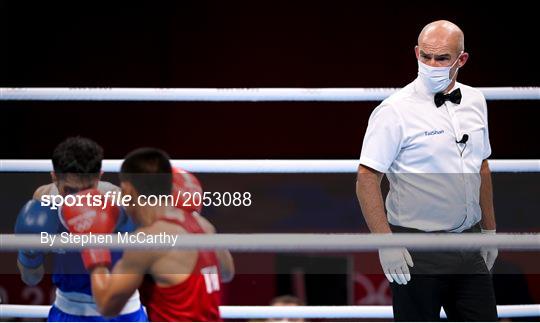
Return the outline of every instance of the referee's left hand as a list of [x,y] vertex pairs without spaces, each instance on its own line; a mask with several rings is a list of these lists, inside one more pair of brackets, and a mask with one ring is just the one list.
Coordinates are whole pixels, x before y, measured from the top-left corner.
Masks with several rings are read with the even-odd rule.
[[[489,271],[491,271],[492,268],[498,255],[498,249],[496,248],[485,248],[481,249],[481,254],[484,260]],[[494,234],[497,232],[494,230],[486,230],[482,229],[481,232],[484,234]]]

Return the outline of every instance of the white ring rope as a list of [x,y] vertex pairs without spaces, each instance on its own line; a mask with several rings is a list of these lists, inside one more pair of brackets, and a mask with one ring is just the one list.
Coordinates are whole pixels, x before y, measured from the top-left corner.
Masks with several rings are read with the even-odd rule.
[[477,233],[455,234],[442,233],[435,234],[421,233],[379,234],[309,234],[211,234],[207,235],[195,234],[178,235],[176,240],[146,241],[142,235],[135,237],[131,241],[123,240],[125,234],[100,235],[96,234],[89,235],[83,247],[82,242],[73,240],[62,241],[62,236],[57,236],[53,243],[41,241],[41,236],[37,234],[0,234],[0,250],[16,250],[20,249],[47,250],[55,249],[76,250],[87,248],[106,248],[127,250],[158,249],[169,249],[173,248],[186,250],[201,249],[226,249],[239,252],[342,252],[371,251],[387,247],[403,247],[415,250],[479,250],[483,248],[497,248],[501,250],[509,250],[536,251],[540,250],[540,233],[531,233],[513,234],[503,233],[492,235]]
[[[319,318],[332,318],[336,319],[353,318],[368,318],[389,319],[393,318],[392,306],[220,306],[220,312],[223,319],[233,319],[298,318],[312,319]],[[0,305],[0,318],[47,318],[51,306],[45,305],[15,305],[7,304],[5,305]],[[497,305],[498,318],[535,317],[540,316],[540,304],[531,304],[529,305]],[[441,318],[445,318],[446,314],[441,309]]]
[[[211,101],[215,102],[234,101],[260,102],[265,101],[381,101],[399,89],[393,88],[7,88],[0,88],[0,100],[27,100],[50,101],[58,100],[65,101]],[[488,100],[540,100],[540,87],[478,87]]]
[[[356,173],[359,164],[359,160],[355,159],[330,160],[332,159],[316,160],[217,160],[171,160],[173,165],[194,173]],[[4,159],[0,161],[0,172],[48,172],[52,171],[52,164],[51,160],[45,159],[23,160],[11,159]],[[492,172],[540,172],[540,159],[531,159],[529,160],[489,160],[490,168]],[[119,171],[122,160],[104,160],[102,164],[102,170],[105,172],[117,172]]]
[[[540,238],[539,234],[504,234],[490,235],[474,234],[458,235],[438,234],[434,235],[424,234],[375,235],[371,234],[337,235],[305,234],[219,234],[215,235],[182,235],[176,248],[227,249],[234,251],[305,251],[320,252],[376,250],[380,248],[401,246],[418,250],[477,249],[484,247],[496,247],[500,249],[523,250],[540,250]],[[211,101],[215,102],[234,101],[381,101],[398,90],[394,88],[323,88],[317,89],[283,88],[218,89],[210,88],[160,89],[156,88],[0,88],[0,101],[18,100],[61,101]],[[210,173],[355,173],[358,165],[358,160],[184,160],[172,162],[176,166],[180,166],[189,171]],[[389,319],[393,318],[391,306],[299,306],[295,307],[241,306],[220,306],[222,317],[226,319],[270,318],[376,318]],[[35,249],[63,248],[68,249],[83,249],[79,244],[56,243],[51,246],[41,244],[39,236],[0,235],[0,250],[15,250],[28,247]],[[520,88],[506,87],[490,88],[480,88],[487,100],[540,100],[540,87],[524,87]],[[51,306],[0,305],[0,318],[46,318]],[[50,160],[0,160],[0,172],[46,172],[52,169]],[[490,160],[490,166],[493,172],[540,172],[540,160]],[[540,316],[540,304],[528,305],[497,305],[500,318]],[[126,244],[120,246],[116,243],[90,243],[85,247],[118,247],[125,249],[171,248],[165,244]],[[118,172],[121,160],[106,160],[103,165],[103,171]],[[446,316],[441,310],[441,318]]]

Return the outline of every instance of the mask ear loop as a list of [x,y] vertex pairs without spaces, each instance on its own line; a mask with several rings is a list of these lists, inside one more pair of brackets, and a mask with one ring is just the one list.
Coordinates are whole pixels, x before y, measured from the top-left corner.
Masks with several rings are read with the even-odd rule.
[[[467,144],[466,142],[462,144],[457,142],[463,137],[463,135],[459,122],[457,118],[453,109],[448,108],[448,107],[445,103],[445,106],[449,114],[456,138],[456,143],[458,151],[460,155],[460,157],[463,157],[463,152],[465,151]],[[452,65],[452,67],[458,62],[460,57],[463,53],[465,51],[461,51],[456,60]],[[460,67],[457,68],[455,72],[454,77],[459,68]],[[460,145],[463,145],[463,149],[460,149]]]
[[[465,51],[461,51],[458,55],[458,57],[455,62],[451,65],[451,69],[456,63],[458,63],[461,56],[464,52]],[[449,74],[449,79],[452,80],[455,76],[457,73],[460,67],[458,65],[458,67],[454,73],[454,74],[450,79],[450,75]],[[450,74],[450,71],[449,72]]]

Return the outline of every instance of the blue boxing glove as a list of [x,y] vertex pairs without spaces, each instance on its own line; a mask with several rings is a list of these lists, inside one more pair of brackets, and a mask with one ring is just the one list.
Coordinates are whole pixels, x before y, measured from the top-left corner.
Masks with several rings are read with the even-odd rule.
[[120,211],[118,220],[117,225],[115,229],[115,232],[125,233],[126,232],[130,233],[136,230],[137,228],[133,221],[132,220],[128,215],[126,211],[123,207],[119,206],[119,211]]
[[[40,201],[34,199],[27,202],[21,210],[18,215],[15,226],[15,234],[39,234],[42,232],[57,233],[59,228],[59,220],[57,210],[51,210],[50,207],[42,206]],[[18,259],[21,265],[27,268],[38,268],[43,262],[45,253],[31,250],[20,250],[18,254]]]

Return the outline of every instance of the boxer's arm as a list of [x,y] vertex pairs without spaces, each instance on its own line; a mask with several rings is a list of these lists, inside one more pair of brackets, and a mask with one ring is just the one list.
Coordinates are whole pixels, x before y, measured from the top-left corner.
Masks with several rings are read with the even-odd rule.
[[42,185],[36,189],[33,195],[33,199],[40,200],[43,195],[50,194],[52,188],[54,184],[51,183],[51,184]]
[[372,233],[391,233],[387,218],[384,210],[384,206],[380,184],[383,176],[383,174],[371,168],[361,165],[358,167],[358,173],[356,185],[356,191],[363,215],[369,228]]
[[[234,261],[231,253],[227,250],[219,250],[215,252],[219,262],[221,276],[221,280],[226,283],[232,281],[233,277],[234,279],[235,271]],[[212,234],[216,233],[215,227],[207,220],[203,217],[198,214],[199,213],[194,213],[197,220],[205,232]]]
[[155,258],[153,252],[141,251],[128,251],[124,252],[123,256],[115,265],[111,273],[108,268],[102,266],[96,267],[92,270],[91,274],[92,292],[99,311],[103,316],[108,317],[117,316],[130,298],[142,283],[145,273],[147,272]]
[[[38,200],[42,194],[46,194],[50,189],[50,185],[44,185],[37,189],[34,194],[34,200],[28,201],[18,215],[14,231],[17,234],[38,234],[42,231],[56,233],[57,219],[55,212],[51,211],[44,207],[40,209]],[[21,279],[26,285],[34,286],[40,283],[43,278],[45,270],[43,263],[45,253],[29,250],[19,250],[18,254],[17,265],[20,273]]]
[[35,268],[30,268],[26,267],[18,260],[17,259],[17,264],[21,277],[21,279],[26,285],[31,286],[35,286],[39,284],[43,278],[44,274],[44,265],[42,264]]
[[[39,284],[43,278],[44,274],[44,265],[42,264],[35,268],[28,268],[17,259],[17,266],[21,275],[21,279],[26,285],[31,286],[35,286]],[[40,200],[42,195],[47,194],[50,190],[51,184],[41,186],[36,189],[33,195],[33,199]]]
[[235,272],[234,262],[233,258],[231,254],[228,250],[220,250],[216,252],[216,253],[219,263],[221,276],[221,280],[226,283],[230,282],[234,278]]

